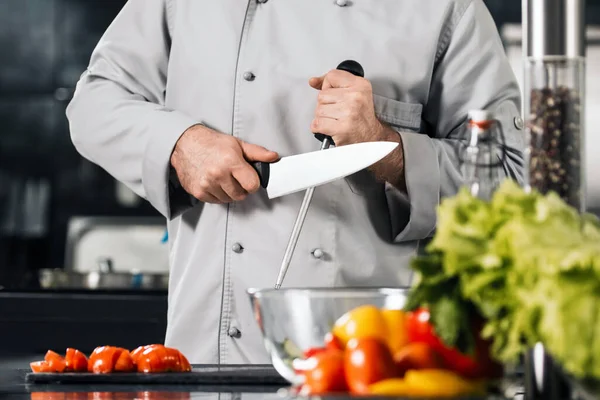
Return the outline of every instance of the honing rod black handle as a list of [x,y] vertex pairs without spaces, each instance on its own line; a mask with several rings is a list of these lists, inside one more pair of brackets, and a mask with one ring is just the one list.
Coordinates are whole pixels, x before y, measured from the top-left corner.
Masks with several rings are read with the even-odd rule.
[[[346,71],[360,77],[364,77],[364,71],[362,66],[357,62],[353,60],[346,60],[338,65],[336,69]],[[322,142],[326,139],[329,139],[330,144],[334,144],[333,140],[330,136],[319,133],[314,133],[315,137]]]

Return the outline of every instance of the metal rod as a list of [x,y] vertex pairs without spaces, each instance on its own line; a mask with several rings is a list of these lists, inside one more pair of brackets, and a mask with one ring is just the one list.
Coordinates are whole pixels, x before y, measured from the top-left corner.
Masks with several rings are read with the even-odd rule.
[[[307,189],[291,234],[284,256],[280,269],[276,284],[274,289],[280,289],[288,269],[300,235],[314,192],[315,188],[311,187]],[[321,150],[329,149],[330,143],[329,138],[325,138],[322,143]]]

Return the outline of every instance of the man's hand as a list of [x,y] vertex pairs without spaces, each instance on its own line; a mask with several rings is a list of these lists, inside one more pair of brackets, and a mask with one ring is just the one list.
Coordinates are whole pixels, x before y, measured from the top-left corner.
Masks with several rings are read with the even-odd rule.
[[334,142],[338,146],[369,141],[387,140],[389,135],[384,126],[377,118],[374,109],[372,87],[368,80],[340,70],[333,70],[323,76],[310,79],[309,84],[314,88],[320,91],[318,95],[318,102],[315,112],[315,116],[311,124],[311,130],[315,133],[320,133],[331,136]]
[[[309,82],[310,86],[320,91],[314,118],[311,124],[312,133],[320,133],[331,136],[336,146],[373,141],[391,141],[401,143],[400,135],[389,126],[380,122],[375,113],[371,83],[366,79],[341,70],[333,70],[321,77],[312,77]],[[406,186],[404,176],[404,162],[402,144],[396,150],[370,168],[377,178],[390,183],[400,189],[406,191]]]
[[256,192],[260,187],[259,176],[247,161],[276,162],[279,158],[278,154],[257,145],[247,143],[225,134],[213,130],[200,125],[196,125],[188,129],[179,139],[171,157],[171,164],[176,170],[180,183],[187,192],[202,202],[213,203],[217,204],[243,200],[248,194]]

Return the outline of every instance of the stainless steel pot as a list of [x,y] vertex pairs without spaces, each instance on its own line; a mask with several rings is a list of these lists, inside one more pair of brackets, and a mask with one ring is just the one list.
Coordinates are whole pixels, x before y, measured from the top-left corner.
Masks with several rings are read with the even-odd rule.
[[39,278],[40,286],[45,289],[73,289],[96,290],[110,289],[133,290],[167,290],[169,275],[165,273],[143,273],[135,271],[127,272],[114,272],[112,266],[111,260],[107,259],[99,260],[99,266],[98,271],[81,272],[58,269],[41,269],[39,272]]

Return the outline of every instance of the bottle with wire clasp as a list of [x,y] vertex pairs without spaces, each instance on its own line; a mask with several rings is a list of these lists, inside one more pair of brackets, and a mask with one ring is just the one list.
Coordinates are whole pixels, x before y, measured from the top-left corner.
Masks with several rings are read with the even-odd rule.
[[461,171],[464,181],[463,185],[469,188],[470,193],[474,196],[486,201],[490,200],[496,190],[506,177],[504,166],[505,157],[504,136],[500,122],[496,120],[491,112],[486,110],[471,110],[468,114],[467,129],[469,136],[467,144],[460,153]]

